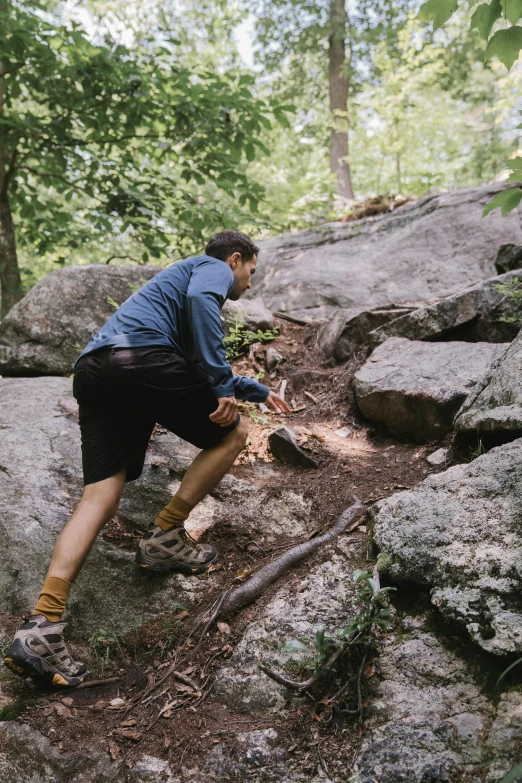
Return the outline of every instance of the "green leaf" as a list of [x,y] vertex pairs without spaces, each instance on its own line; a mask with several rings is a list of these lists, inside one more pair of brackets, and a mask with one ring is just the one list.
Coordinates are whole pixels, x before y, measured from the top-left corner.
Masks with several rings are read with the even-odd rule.
[[316,632],[314,641],[314,645],[317,651],[321,651],[325,645],[324,636],[325,638],[325,633],[324,628]]
[[499,193],[485,205],[482,215],[483,218],[488,215],[495,208],[500,208],[502,216],[504,216],[516,208],[522,199],[522,190],[516,187],[504,190]]
[[522,17],[522,0],[502,0],[502,6],[504,13],[508,20],[514,26],[518,20]]
[[491,38],[486,49],[484,57],[487,60],[496,55],[506,67],[509,70],[518,58],[522,47],[522,27],[514,26],[507,29],[498,30]]
[[491,4],[483,3],[477,7],[471,18],[470,29],[476,29],[481,37],[487,41],[491,32],[491,30],[496,20],[501,17],[502,11],[501,0],[492,0]]
[[294,640],[289,640],[284,642],[282,646],[283,648],[289,651],[302,651],[310,653],[310,648],[298,640],[292,639]]
[[513,768],[510,772],[499,781],[499,783],[515,783],[522,775],[522,764],[517,764],[517,766]]
[[458,4],[457,0],[427,0],[421,7],[418,14],[419,21],[433,21],[433,30],[436,30],[444,24],[453,14],[457,10]]
[[368,578],[370,575],[368,572],[360,569],[356,569],[353,573],[352,577],[355,584],[359,583],[362,579]]
[[509,666],[505,669],[499,677],[496,684],[498,686],[502,679],[515,667],[521,663],[522,663],[522,658],[519,658]]

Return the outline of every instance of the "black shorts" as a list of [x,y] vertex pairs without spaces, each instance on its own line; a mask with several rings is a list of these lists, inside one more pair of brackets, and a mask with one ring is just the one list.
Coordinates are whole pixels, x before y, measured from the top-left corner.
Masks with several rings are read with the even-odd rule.
[[155,424],[159,424],[200,449],[212,448],[237,426],[240,417],[231,425],[223,427],[209,420],[209,415],[219,407],[209,377],[198,367],[190,364],[173,349],[162,345],[134,348],[103,348],[81,357],[76,366],[73,385],[73,393],[79,404],[79,420],[81,432],[83,473],[85,485],[106,479],[126,468],[126,481],[135,480],[141,475],[148,443]]

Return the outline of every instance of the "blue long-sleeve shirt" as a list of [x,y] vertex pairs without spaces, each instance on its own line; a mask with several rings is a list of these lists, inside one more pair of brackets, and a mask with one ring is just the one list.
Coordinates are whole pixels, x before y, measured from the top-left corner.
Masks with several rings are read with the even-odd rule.
[[169,345],[191,362],[197,364],[210,378],[215,397],[234,396],[239,399],[257,402],[265,401],[270,389],[254,380],[241,376],[234,376],[231,367],[226,360],[220,311],[233,288],[234,278],[231,268],[223,261],[204,255],[177,262],[159,273],[123,303],[110,319],[91,339],[80,356],[106,346],[121,347],[133,347],[153,345]]

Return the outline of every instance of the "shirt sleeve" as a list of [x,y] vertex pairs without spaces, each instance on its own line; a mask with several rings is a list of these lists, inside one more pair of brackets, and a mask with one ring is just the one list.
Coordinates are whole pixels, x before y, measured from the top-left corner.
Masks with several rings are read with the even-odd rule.
[[223,341],[223,331],[221,321],[221,309],[233,286],[233,273],[225,262],[217,260],[200,264],[194,268],[187,291],[186,310],[194,346],[194,352],[199,365],[213,380],[212,386],[216,397],[235,396],[232,368],[226,360],[225,347]]
[[256,402],[264,401],[271,390],[252,379],[233,375],[232,369],[226,358],[221,319],[221,309],[233,288],[233,273],[225,262],[217,260],[200,264],[194,268],[187,291],[186,308],[194,345],[194,352],[199,365],[213,380],[212,386],[216,397],[234,396],[238,399]]

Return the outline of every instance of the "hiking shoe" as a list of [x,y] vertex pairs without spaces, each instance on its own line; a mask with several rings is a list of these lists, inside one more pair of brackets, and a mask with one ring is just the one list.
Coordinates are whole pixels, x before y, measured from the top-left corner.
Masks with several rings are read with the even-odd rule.
[[57,686],[74,687],[80,684],[86,671],[85,663],[74,661],[69,654],[63,638],[63,633],[67,623],[51,623],[41,614],[24,617],[24,623],[18,627],[15,637],[4,658],[4,663],[10,670],[23,677],[29,676],[43,683]]
[[190,575],[206,571],[216,560],[218,556],[217,550],[209,544],[201,544],[192,539],[183,526],[177,526],[165,531],[158,526],[152,523],[141,540],[136,555],[136,561],[139,566],[158,572],[179,572]]

